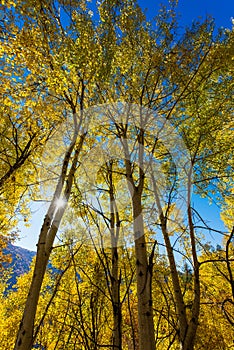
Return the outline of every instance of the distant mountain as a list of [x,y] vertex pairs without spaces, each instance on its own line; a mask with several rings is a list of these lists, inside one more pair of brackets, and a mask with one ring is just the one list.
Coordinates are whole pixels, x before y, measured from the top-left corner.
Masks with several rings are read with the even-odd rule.
[[4,249],[4,253],[9,254],[10,254],[12,259],[11,263],[4,263],[4,267],[5,269],[10,268],[12,268],[12,276],[8,282],[9,282],[9,288],[12,288],[16,282],[18,277],[23,274],[28,272],[33,258],[36,254],[36,252],[28,250],[24,248],[10,244],[9,243],[8,248]]

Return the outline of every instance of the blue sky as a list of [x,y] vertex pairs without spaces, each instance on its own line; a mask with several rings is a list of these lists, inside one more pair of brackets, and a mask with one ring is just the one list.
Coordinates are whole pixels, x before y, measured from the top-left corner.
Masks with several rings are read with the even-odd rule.
[[[209,15],[215,18],[216,26],[221,27],[231,28],[232,24],[231,21],[231,17],[234,17],[234,0],[179,0],[178,11],[182,17],[179,22],[181,26],[189,26],[193,20],[200,19],[204,19]],[[31,209],[35,212],[32,217],[30,228],[25,228],[23,224],[18,225],[21,232],[21,240],[15,243],[18,245],[31,250],[35,250],[41,224],[42,224],[45,213],[46,207],[40,204],[40,205],[33,204]],[[204,218],[209,225],[219,230],[223,230],[224,227],[219,217],[219,209],[215,204],[209,205],[207,199],[201,199],[197,196],[194,196],[194,205],[197,210],[202,212]],[[147,15],[150,19],[157,13],[160,3],[168,4],[168,0],[155,1],[145,0],[139,0],[138,2],[142,8],[148,8]],[[207,233],[207,240],[211,241],[215,244],[220,242],[221,237],[216,234],[212,234]]]
[[[214,17],[217,27],[222,27],[231,28],[231,17],[234,17],[234,0],[178,0],[178,12],[181,15],[180,24],[184,26],[190,25],[192,21],[200,18],[205,19],[209,15]],[[139,0],[138,2],[142,8],[147,8],[147,15],[152,18],[159,8],[160,4],[161,3],[166,5],[170,2],[167,0]]]

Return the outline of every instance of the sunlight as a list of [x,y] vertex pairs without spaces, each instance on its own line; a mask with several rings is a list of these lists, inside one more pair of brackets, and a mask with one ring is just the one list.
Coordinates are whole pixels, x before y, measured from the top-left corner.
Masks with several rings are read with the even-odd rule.
[[59,209],[63,208],[66,204],[66,200],[64,198],[58,197],[60,198],[57,198],[55,202],[57,210],[58,209]]

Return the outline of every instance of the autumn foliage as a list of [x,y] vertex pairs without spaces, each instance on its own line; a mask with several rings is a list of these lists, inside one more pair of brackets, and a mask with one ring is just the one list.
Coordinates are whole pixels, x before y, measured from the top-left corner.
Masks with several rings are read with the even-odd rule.
[[[20,0],[1,2],[0,45],[0,115],[1,119],[0,132],[0,261],[2,281],[0,285],[0,349],[28,350],[33,348],[46,349],[74,349],[91,350],[102,349],[165,350],[232,349],[234,320],[233,239],[233,87],[233,55],[234,49],[233,30],[223,29],[217,33],[212,19],[194,23],[182,32],[177,22],[176,1],[171,1],[167,8],[162,7],[153,21],[148,20],[136,1],[124,0],[117,1],[103,0],[95,5],[87,0]],[[48,202],[48,208],[38,236],[37,253],[28,273],[19,277],[14,290],[7,289],[7,274],[3,264],[10,258],[3,253],[7,243],[16,237],[18,223],[23,220],[27,226],[30,215],[30,204],[35,202]],[[203,219],[203,214],[193,202],[193,192],[219,204],[226,230],[218,231]],[[222,243],[215,248],[210,243],[210,232]]]

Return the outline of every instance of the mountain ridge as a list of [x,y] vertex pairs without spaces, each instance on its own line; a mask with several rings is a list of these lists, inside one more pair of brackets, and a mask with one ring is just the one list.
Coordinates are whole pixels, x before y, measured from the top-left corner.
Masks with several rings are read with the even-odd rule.
[[4,249],[4,254],[9,254],[12,260],[8,263],[4,263],[3,266],[4,269],[12,269],[11,276],[7,282],[8,284],[8,289],[14,289],[14,285],[16,284],[17,280],[18,277],[28,272],[30,268],[31,263],[33,259],[36,254],[36,252],[9,243],[7,247],[7,248]]

